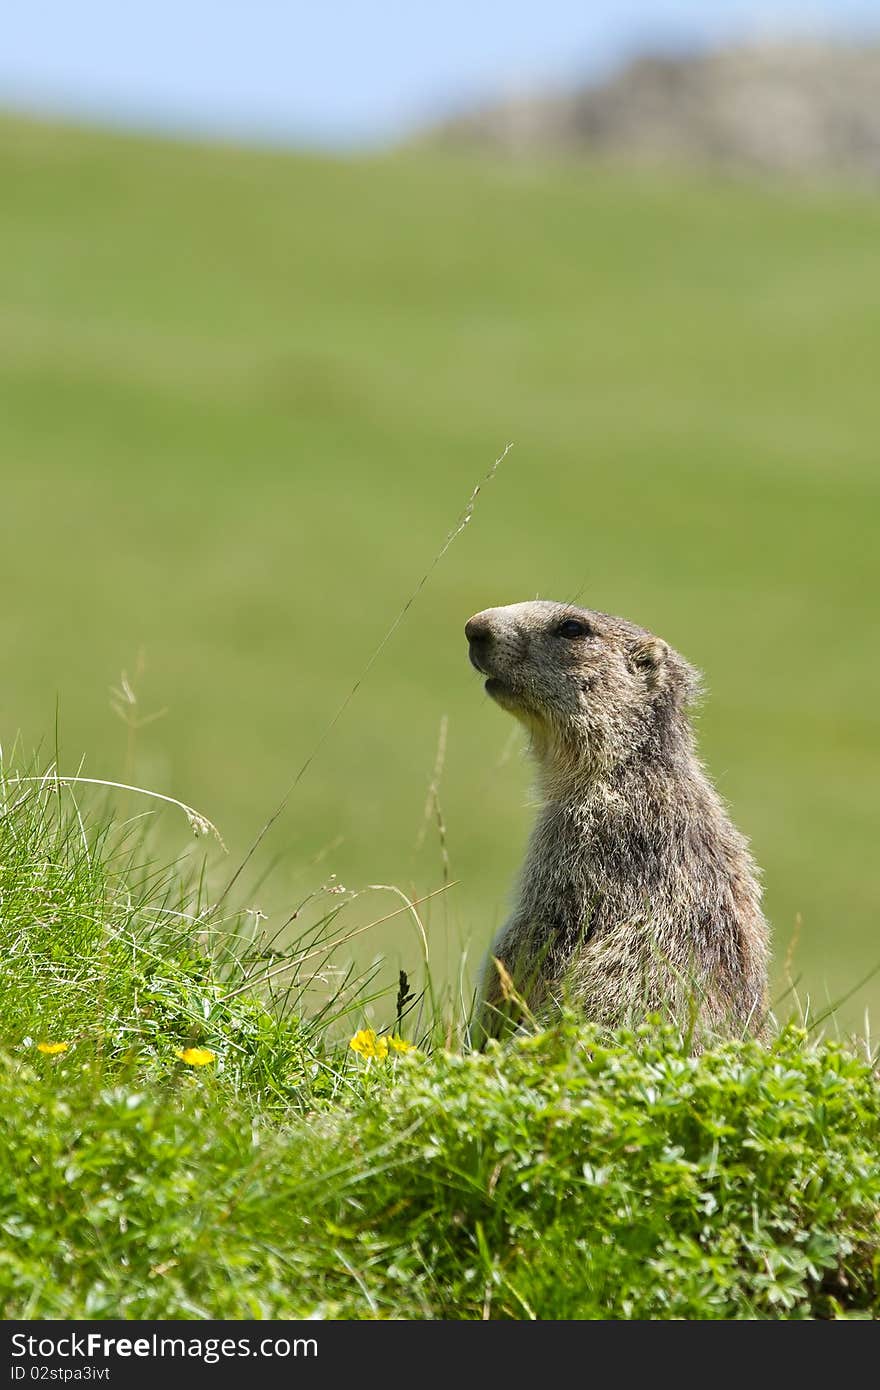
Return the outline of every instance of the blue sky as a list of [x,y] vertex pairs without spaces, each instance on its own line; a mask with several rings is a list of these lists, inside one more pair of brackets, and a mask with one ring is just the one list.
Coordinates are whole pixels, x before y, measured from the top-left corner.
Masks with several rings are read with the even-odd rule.
[[766,33],[811,30],[880,34],[880,0],[616,0],[445,0],[427,4],[414,0],[286,0],[149,0],[25,0],[5,7],[0,44],[0,105],[74,114],[142,127],[332,146],[377,142],[402,134],[412,124],[473,100],[533,83],[564,81],[605,70],[631,53],[648,47],[674,47]]

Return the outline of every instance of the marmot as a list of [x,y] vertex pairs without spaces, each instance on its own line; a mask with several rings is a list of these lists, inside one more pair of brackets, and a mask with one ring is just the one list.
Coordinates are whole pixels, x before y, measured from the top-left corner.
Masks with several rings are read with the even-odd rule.
[[484,677],[487,694],[526,725],[537,764],[543,805],[528,846],[515,909],[495,941],[484,968],[476,1026],[479,1042],[520,1022],[523,1002],[539,1018],[566,999],[603,1026],[631,1023],[654,1011],[676,1018],[692,1035],[698,1049],[712,1036],[762,1032],[766,1013],[768,939],[756,866],[698,758],[687,711],[699,691],[699,674],[661,638],[621,618],[557,602],[535,601],[488,609],[470,618],[465,629],[472,664]]

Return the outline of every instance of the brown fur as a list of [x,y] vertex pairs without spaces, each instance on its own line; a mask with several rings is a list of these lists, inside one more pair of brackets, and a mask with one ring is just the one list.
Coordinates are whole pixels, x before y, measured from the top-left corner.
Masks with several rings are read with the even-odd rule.
[[[710,1035],[762,1031],[766,1008],[767,927],[761,909],[756,866],[697,757],[687,710],[698,692],[698,673],[662,640],[621,618],[557,603],[538,601],[485,610],[466,624],[472,663],[487,677],[486,691],[528,728],[544,803],[529,842],[514,911],[495,942],[483,972],[477,1028],[481,1039],[501,1032],[527,1011],[542,1016],[564,999],[580,1007],[588,1018],[609,1026],[634,1021],[657,1010],[693,1027],[697,1045]],[[588,630],[561,629],[565,622]]]

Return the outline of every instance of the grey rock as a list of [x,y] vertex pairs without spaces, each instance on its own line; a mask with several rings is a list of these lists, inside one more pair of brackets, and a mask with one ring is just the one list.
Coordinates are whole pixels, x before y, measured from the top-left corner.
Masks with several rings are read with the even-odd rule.
[[686,56],[654,56],[637,59],[605,82],[562,93],[523,94],[447,120],[429,132],[431,140],[450,146],[484,148],[516,158],[583,155],[637,163],[708,166],[817,178],[845,176],[880,181],[880,43],[861,45],[803,40],[742,45]]

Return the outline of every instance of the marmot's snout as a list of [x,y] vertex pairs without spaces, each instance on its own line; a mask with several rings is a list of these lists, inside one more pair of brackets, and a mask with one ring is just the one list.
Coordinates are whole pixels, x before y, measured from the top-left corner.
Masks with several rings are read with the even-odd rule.
[[484,688],[488,695],[512,713],[520,716],[524,707],[522,667],[526,645],[519,618],[520,604],[483,610],[472,616],[464,627],[469,646],[469,658],[473,667],[486,678]]
[[469,645],[469,657],[472,665],[482,674],[491,678],[503,677],[508,681],[522,656],[521,634],[514,615],[510,606],[484,610],[472,616],[464,628]]
[[469,644],[469,658],[472,665],[482,674],[487,675],[491,673],[487,670],[488,655],[492,640],[492,626],[488,611],[478,613],[471,617],[465,626],[465,635]]

